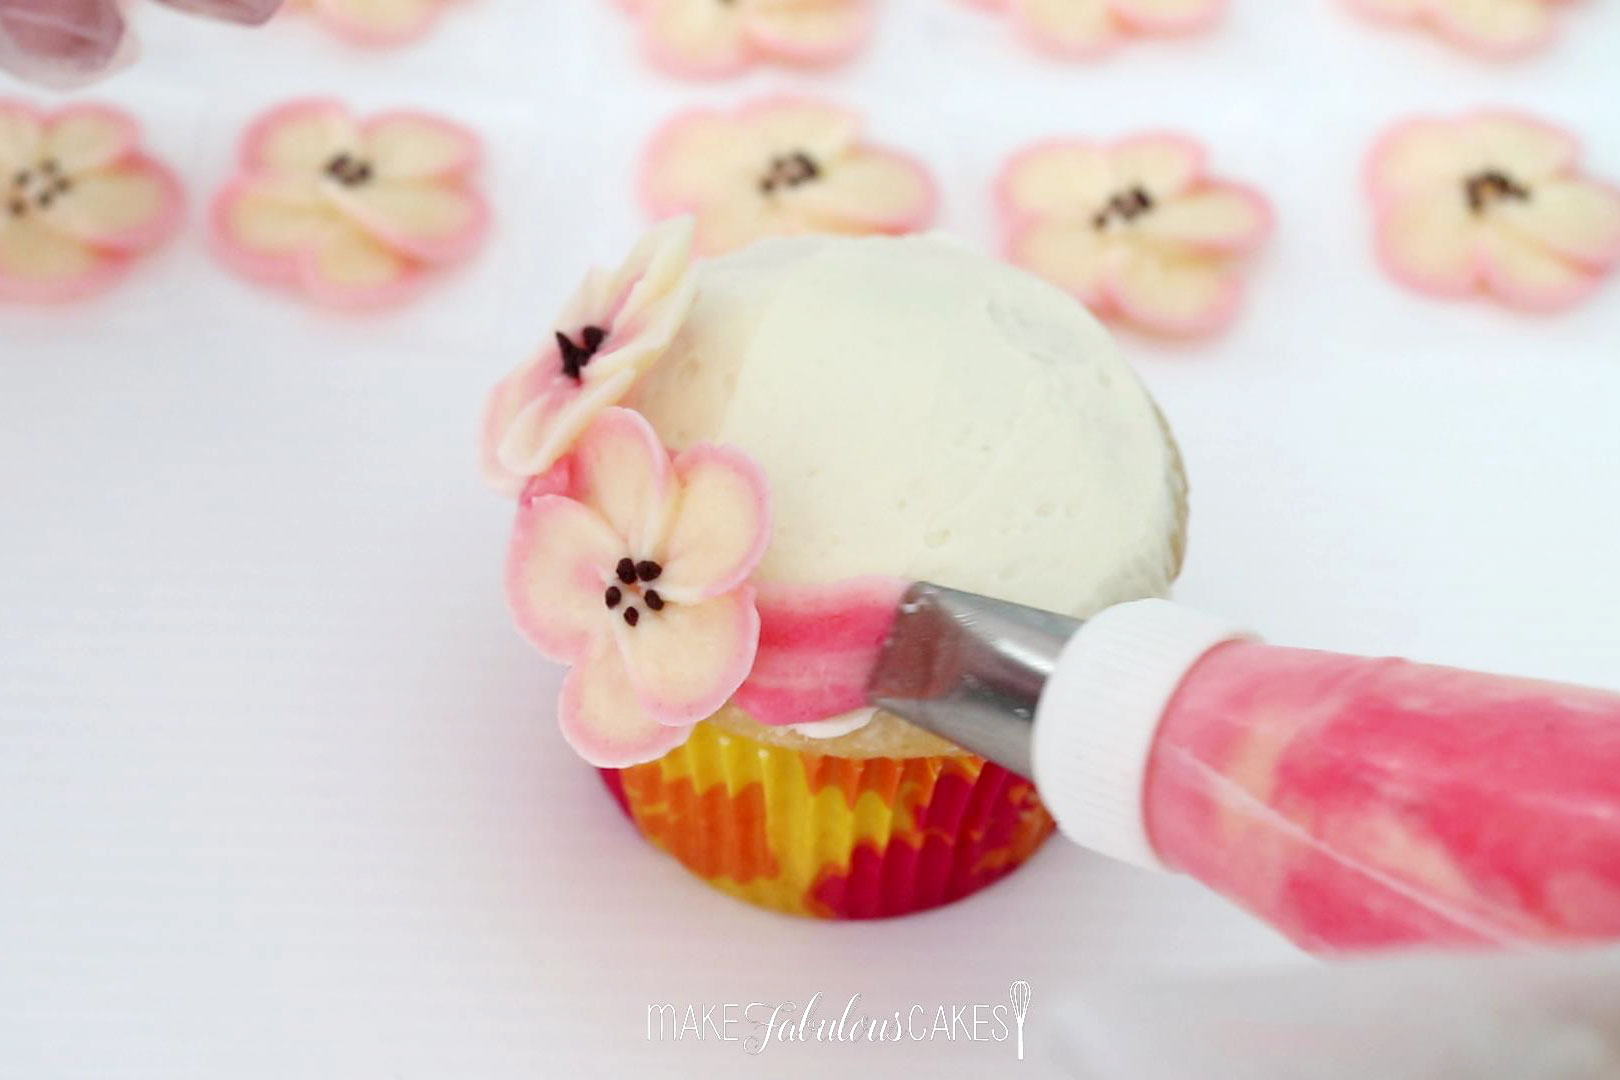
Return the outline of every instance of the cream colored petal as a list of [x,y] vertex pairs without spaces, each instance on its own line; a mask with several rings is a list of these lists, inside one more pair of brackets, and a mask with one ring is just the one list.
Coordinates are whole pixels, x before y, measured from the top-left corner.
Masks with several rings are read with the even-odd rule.
[[132,123],[124,114],[92,106],[68,108],[48,122],[41,146],[42,155],[56,160],[64,172],[74,175],[106,165],[122,157],[134,147],[137,135]]
[[496,457],[501,467],[512,475],[525,478],[545,472],[572,448],[580,435],[605,408],[621,400],[635,382],[635,371],[625,370],[604,378],[593,377],[577,383],[559,370],[553,369],[549,375],[543,372],[536,380],[538,387],[533,398],[521,407],[506,430],[496,450]]
[[1014,9],[1018,12],[1031,35],[1042,45],[1055,51],[1076,54],[1094,53],[1108,47],[1117,37],[1117,27],[1106,0],[1013,0]]
[[476,138],[469,132],[432,116],[400,112],[379,117],[367,124],[362,134],[362,152],[380,177],[413,179],[440,176],[465,169],[477,159],[479,148]]
[[306,254],[302,264],[305,286],[316,299],[343,306],[387,304],[404,298],[418,273],[405,258],[374,240],[358,228],[346,225],[329,230],[313,251]]
[[1000,186],[1000,194],[1005,210],[1016,216],[1035,216],[1087,222],[1115,192],[1114,174],[1105,148],[1086,144],[1055,144],[1030,149],[1015,157],[1004,174]]
[[654,57],[667,66],[696,73],[718,73],[733,70],[746,61],[747,46],[740,3],[718,3],[713,0],[647,0],[649,7],[643,15],[647,44]]
[[1013,261],[1072,294],[1095,309],[1104,298],[1104,285],[1115,245],[1089,224],[1053,222],[1035,224],[1019,233],[1012,242],[1010,254]]
[[1121,20],[1138,29],[1149,31],[1174,32],[1193,29],[1211,22],[1222,13],[1226,0],[1111,0],[1114,10]]
[[[661,351],[677,330],[695,296],[696,283],[691,271],[695,224],[690,217],[660,223],[646,233],[606,287],[607,309],[602,313],[604,323],[613,330],[606,350],[616,353],[634,340],[644,347]],[[606,356],[599,358],[611,369],[638,358]]]
[[650,210],[660,216],[688,211],[711,203],[757,182],[762,153],[743,123],[731,115],[709,112],[695,112],[676,119],[654,138],[643,165],[642,195]]
[[1354,6],[1366,13],[1378,17],[1394,20],[1408,20],[1420,15],[1427,7],[1431,0],[1352,0]]
[[1475,160],[1479,166],[1501,170],[1521,182],[1546,178],[1564,173],[1574,164],[1579,146],[1568,133],[1529,117],[1503,113],[1484,113],[1470,119],[1466,125],[1467,135],[1474,148]]
[[1385,134],[1375,147],[1370,160],[1369,177],[1373,189],[1378,198],[1397,199],[1442,188],[1455,191],[1467,176],[1481,167],[1486,151],[1464,125],[1455,122],[1423,118],[1405,122]]
[[742,110],[739,117],[747,127],[746,136],[756,140],[764,159],[759,162],[761,175],[769,164],[768,157],[779,154],[804,153],[817,162],[830,161],[846,154],[855,146],[860,130],[860,117],[854,111],[807,101],[787,99],[770,101]]
[[1139,186],[1156,199],[1161,201],[1185,192],[1197,182],[1204,166],[1204,155],[1200,145],[1179,136],[1144,136],[1121,141],[1112,148],[1109,159],[1116,191],[1128,191]]
[[904,231],[922,226],[929,216],[934,199],[933,187],[925,171],[918,164],[906,158],[878,151],[857,151],[847,157],[827,163],[822,177],[791,192],[801,212],[837,230]]
[[249,130],[246,140],[249,156],[255,163],[288,173],[302,175],[319,173],[335,155],[341,152],[355,152],[359,142],[359,135],[346,109],[332,101],[300,101],[279,107],[259,119]]
[[622,621],[614,626],[617,641],[638,700],[663,724],[693,724],[719,710],[742,683],[752,665],[757,649],[759,621],[751,589],[745,588],[694,604],[667,604],[657,612],[638,606],[638,625],[631,627]]
[[702,444],[684,451],[673,465],[679,482],[667,529],[660,543],[662,574],[655,583],[664,595],[675,602],[691,603],[741,586],[763,554],[770,535],[770,484],[757,464],[733,447]]
[[653,761],[686,741],[690,727],[663,725],[639,703],[619,651],[610,644],[606,644],[568,674],[563,685],[557,711],[564,740],[588,763],[601,768],[618,768]]
[[664,530],[672,494],[673,477],[669,456],[649,424],[637,413],[623,408],[603,409],[573,447],[573,496],[597,513],[629,546],[628,554],[638,559],[651,557],[655,545]]
[[1493,51],[1514,52],[1543,41],[1553,30],[1553,5],[1545,0],[1438,0],[1431,7],[1431,17],[1445,29],[1484,49]]
[[557,495],[548,495],[520,505],[508,548],[506,580],[508,600],[520,630],[542,653],[561,661],[577,661],[589,653],[596,639],[605,639],[610,626],[604,595],[613,566],[623,553],[624,541],[591,509],[574,500]]
[[704,208],[697,216],[696,250],[702,254],[715,255],[738,249],[766,236],[801,234],[809,230],[804,222],[784,212],[753,193],[743,192],[728,200]]
[[[20,219],[11,219],[0,225],[0,279],[10,278],[31,285],[47,286],[71,281],[93,273],[101,260],[95,251],[77,239],[46,224],[36,214]],[[1,279],[0,290],[5,286]]]
[[1236,252],[1253,247],[1263,236],[1268,226],[1269,216],[1266,203],[1253,192],[1233,187],[1212,187],[1166,201],[1136,220],[1136,234],[1157,242]]
[[1445,295],[1459,295],[1472,289],[1476,281],[1479,244],[1479,222],[1459,196],[1449,190],[1405,199],[1381,216],[1378,226],[1378,253],[1386,269],[1399,280],[1423,292]]
[[382,243],[402,249],[413,256],[430,261],[446,261],[463,256],[478,242],[484,215],[482,203],[457,184],[429,180],[411,181],[376,182],[337,190],[332,197]]
[[1532,188],[1531,198],[1525,201],[1504,200],[1493,205],[1490,212],[1495,219],[1567,258],[1596,266],[1610,265],[1620,258],[1620,192],[1606,186],[1578,180],[1544,181]]
[[262,183],[244,187],[227,200],[222,209],[221,220],[226,240],[256,253],[275,256],[287,255],[310,248],[319,243],[326,231],[340,224],[333,210],[306,189],[310,197],[299,197],[299,191]]
[[1224,259],[1180,257],[1134,245],[1111,269],[1109,291],[1116,305],[1130,320],[1144,328],[1170,334],[1208,333],[1223,326],[1234,315],[1239,297],[1238,275]]
[[868,5],[860,0],[779,0],[775,2],[758,2],[749,9],[745,22],[747,36],[757,46],[777,56],[804,63],[814,63],[835,59],[853,50],[865,35],[870,20]]
[[118,244],[125,238],[135,238],[134,247],[146,246],[143,241],[161,239],[152,229],[175,213],[176,193],[160,174],[140,169],[114,168],[84,174],[74,182],[73,187],[53,204],[48,216],[53,225],[91,242]]
[[1482,270],[1493,292],[1513,304],[1530,310],[1553,311],[1565,309],[1585,298],[1592,290],[1598,280],[1595,275],[1513,229],[1497,227],[1481,229]]
[[44,129],[36,112],[20,105],[0,101],[0,175],[0,179],[7,177],[18,168],[31,167],[38,159]]
[[411,37],[423,29],[436,13],[444,0],[313,0],[313,6],[324,16],[358,37],[385,40]]

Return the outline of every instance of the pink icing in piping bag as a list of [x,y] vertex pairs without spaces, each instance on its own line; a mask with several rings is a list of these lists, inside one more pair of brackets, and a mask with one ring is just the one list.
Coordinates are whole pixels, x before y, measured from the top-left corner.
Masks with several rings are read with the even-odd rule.
[[1157,599],[1119,605],[1084,623],[924,584],[907,592],[868,688],[873,702],[1032,778],[1063,833],[1084,846],[1137,864],[1187,873],[1248,909],[1304,947],[1325,952],[1422,945],[1522,946],[1620,941],[1620,694],[1386,659],[1372,659],[1265,645],[1229,624]]

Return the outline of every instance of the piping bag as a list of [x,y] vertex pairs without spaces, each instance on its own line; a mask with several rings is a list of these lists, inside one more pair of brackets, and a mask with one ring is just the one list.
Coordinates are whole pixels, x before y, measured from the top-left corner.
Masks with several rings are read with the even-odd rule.
[[1309,950],[1338,952],[1400,946],[1522,946],[1620,941],[1620,693],[1411,663],[1272,646],[1231,623],[1159,599],[1120,604],[1084,621],[923,583],[907,590],[866,689],[869,702],[1032,780],[1064,836],[1089,849],[1141,866],[1186,873],[1234,901]]

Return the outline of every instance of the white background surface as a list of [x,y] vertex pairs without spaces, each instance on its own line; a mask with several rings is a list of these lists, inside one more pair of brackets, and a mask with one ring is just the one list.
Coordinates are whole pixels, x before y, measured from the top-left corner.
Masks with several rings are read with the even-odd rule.
[[[1374,651],[1613,685],[1620,648],[1620,282],[1575,313],[1544,320],[1407,295],[1373,265],[1357,170],[1370,139],[1402,114],[1503,102],[1544,113],[1586,136],[1592,171],[1620,178],[1620,3],[1574,5],[1564,43],[1535,60],[1501,68],[1353,21],[1334,0],[1239,0],[1219,33],[1182,43],[1141,44],[1092,67],[1043,62],[1020,49],[1003,22],[948,0],[891,0],[874,46],[848,70],[821,77],[768,73],[719,85],[680,84],[639,66],[624,16],[598,0],[475,0],[417,48],[359,54],[295,17],[254,36],[147,11],[147,61],[93,94],[128,106],[191,183],[193,228],[111,297],[67,310],[0,309],[0,1077],[441,1077],[1013,1074],[1009,1045],[776,1046],[752,1060],[736,1045],[647,1043],[645,1005],[862,998],[874,1015],[942,1002],[1002,1002],[1014,977],[1035,986],[1027,1033],[1032,1060],[1052,1052],[1051,1004],[1063,990],[1157,975],[1299,962],[1281,940],[1184,882],[1158,879],[1051,845],[1010,881],[950,909],[885,925],[822,925],[770,915],[723,898],[644,846],[560,741],[549,715],[556,678],[511,631],[497,584],[509,508],[479,488],[471,448],[483,388],[525,354],[585,264],[614,261],[640,228],[630,164],[655,123],[677,107],[793,87],[866,107],[873,136],[919,152],[944,182],[946,226],[981,244],[994,239],[988,184],[1011,150],[1047,134],[1181,127],[1209,141],[1217,171],[1258,183],[1277,200],[1279,234],[1254,267],[1247,315],[1225,339],[1185,347],[1125,340],[1180,436],[1195,489],[1192,546],[1180,599],[1253,622],[1278,641]],[[335,92],[362,106],[418,104],[464,119],[487,135],[498,232],[483,258],[414,308],[385,317],[336,317],[223,274],[201,246],[197,209],[227,173],[237,133],[264,106],[307,92]]]

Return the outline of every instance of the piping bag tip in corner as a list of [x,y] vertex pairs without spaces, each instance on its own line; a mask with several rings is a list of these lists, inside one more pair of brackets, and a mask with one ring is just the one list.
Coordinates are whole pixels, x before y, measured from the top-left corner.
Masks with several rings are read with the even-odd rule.
[[1235,625],[1158,599],[1117,605],[1084,622],[924,583],[906,591],[868,688],[869,702],[1032,780],[1063,834],[1085,847],[1142,866],[1188,872],[1310,949],[1334,951],[1408,945],[1513,945],[1620,941],[1620,694],[1419,664],[1268,646]]

